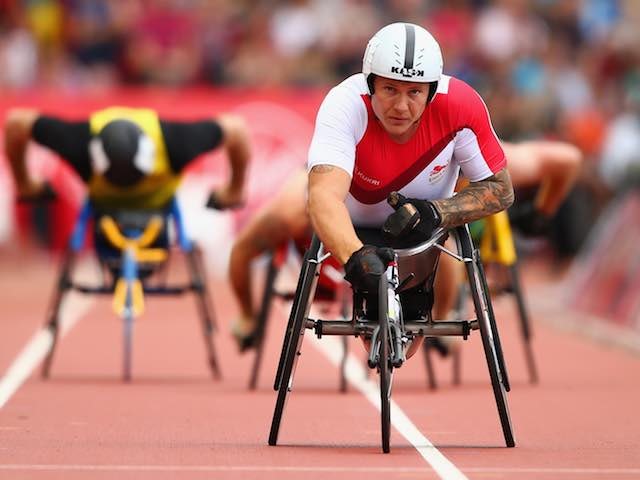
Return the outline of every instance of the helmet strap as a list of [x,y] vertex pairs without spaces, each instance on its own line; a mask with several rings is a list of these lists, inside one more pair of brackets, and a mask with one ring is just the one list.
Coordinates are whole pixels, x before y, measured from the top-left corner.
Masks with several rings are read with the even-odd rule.
[[136,168],[145,174],[149,174],[153,169],[155,161],[155,146],[152,140],[147,135],[143,134],[139,138],[137,151],[133,161]]
[[431,102],[436,93],[438,85],[438,81],[434,81],[429,83],[429,89],[427,101],[427,104]]
[[108,170],[110,163],[104,150],[101,139],[99,137],[95,137],[90,140],[89,145],[89,151],[91,160],[91,164],[93,172],[100,175],[104,174]]
[[373,95],[374,93],[374,83],[376,76],[375,74],[369,74],[366,79],[367,84],[369,89],[370,95]]

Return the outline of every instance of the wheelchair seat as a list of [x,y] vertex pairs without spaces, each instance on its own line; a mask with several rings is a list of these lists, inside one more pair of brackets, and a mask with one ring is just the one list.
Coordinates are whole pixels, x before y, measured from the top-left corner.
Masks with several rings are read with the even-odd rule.
[[[86,201],[79,214],[62,260],[51,306],[47,314],[46,327],[53,339],[43,363],[42,376],[48,378],[60,331],[60,311],[63,299],[71,290],[86,294],[112,295],[112,308],[123,319],[123,379],[128,382],[131,378],[133,320],[144,312],[144,295],[159,295],[174,296],[189,292],[195,296],[203,334],[208,362],[212,374],[216,379],[220,376],[212,338],[215,326],[215,319],[206,280],[206,274],[200,249],[187,235],[178,201],[174,197],[164,209],[146,210],[98,210],[90,200]],[[94,256],[104,271],[99,283],[85,283],[74,278],[77,257],[84,248],[88,230],[93,223]],[[169,250],[175,246],[186,262],[188,279],[180,281],[169,281],[167,275],[158,276],[155,282],[145,281],[149,276],[169,264]],[[173,229],[174,235],[169,235],[169,223]]]
[[[158,216],[163,219],[162,229],[156,238],[148,247],[153,248],[169,249],[170,245],[169,232],[169,223],[171,211],[167,209],[135,210],[93,211],[93,232],[95,252],[100,264],[104,265],[111,275],[111,279],[115,280],[122,275],[122,251],[111,243],[100,226],[100,219],[107,216],[112,218],[123,235],[128,238],[138,238],[146,228],[152,218]],[[157,271],[161,264],[157,262],[139,262],[138,267],[139,279],[144,280]]]

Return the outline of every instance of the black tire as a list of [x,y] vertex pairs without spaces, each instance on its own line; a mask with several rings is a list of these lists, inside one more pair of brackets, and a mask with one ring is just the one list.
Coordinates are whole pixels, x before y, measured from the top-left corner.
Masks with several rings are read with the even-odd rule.
[[433,365],[431,358],[431,352],[432,348],[429,341],[429,338],[425,338],[425,340],[422,347],[424,356],[426,370],[427,376],[427,385],[430,390],[437,390],[437,382]]
[[314,234],[310,247],[305,253],[302,263],[301,272],[298,281],[286,329],[274,383],[274,390],[278,391],[280,387],[286,354],[289,349],[292,337],[291,333],[296,313],[300,305],[300,299],[304,282],[307,277],[310,276],[310,270],[313,269],[312,276],[317,270],[317,264],[311,264],[308,259],[316,259],[320,246],[319,240]]
[[488,318],[491,328],[492,335],[496,352],[496,356],[501,377],[501,381],[503,384],[506,391],[510,392],[510,383],[500,339],[495,318],[495,315],[490,297],[490,292],[483,265],[480,256],[479,251],[476,251],[476,258],[475,262],[482,287],[480,291],[482,292],[486,307],[487,305]]
[[318,265],[315,261],[320,247],[319,241],[315,236],[311,246],[305,255],[304,261],[286,331],[274,387],[278,393],[269,435],[268,444],[272,446],[276,445],[282,416],[287,400],[288,394],[291,390],[293,379],[298,358],[300,356],[302,343],[305,331],[305,324],[315,291],[317,280]]
[[512,287],[519,315],[522,338],[529,375],[530,383],[537,384],[539,379],[535,359],[532,348],[531,341],[532,335],[528,312],[524,298],[523,292],[520,283],[518,265],[515,263],[509,267]]
[[391,368],[389,332],[388,319],[387,315],[388,309],[388,280],[385,275],[382,275],[379,285],[378,299],[379,329],[378,339],[380,343],[378,365],[380,380],[381,412],[381,423],[382,449],[384,453],[390,453],[390,431],[391,427],[390,416],[391,374]]
[[467,269],[471,293],[476,314],[492,386],[501,424],[505,441],[507,447],[515,447],[515,441],[506,395],[506,391],[500,369],[495,341],[497,330],[493,330],[490,315],[490,298],[482,282],[481,271],[478,265],[479,261],[476,254],[474,261],[467,264]]
[[45,328],[50,331],[52,337],[52,341],[45,358],[42,367],[41,375],[43,379],[48,379],[50,374],[51,367],[58,342],[60,326],[59,321],[60,307],[65,296],[71,287],[71,270],[74,263],[75,255],[68,249],[63,258],[58,279],[50,306],[48,312]]
[[201,252],[198,246],[193,244],[192,250],[185,253],[191,279],[191,288],[196,297],[197,307],[201,322],[203,337],[207,354],[207,360],[213,378],[217,379],[221,379],[221,374],[218,364],[213,339],[213,334],[216,328],[215,311],[211,302],[211,297],[207,288],[206,275]]
[[250,390],[256,389],[262,358],[266,329],[272,302],[275,291],[275,283],[277,276],[279,270],[272,254],[269,264],[265,281],[263,295],[259,312],[257,318],[256,345],[256,350],[249,385]]

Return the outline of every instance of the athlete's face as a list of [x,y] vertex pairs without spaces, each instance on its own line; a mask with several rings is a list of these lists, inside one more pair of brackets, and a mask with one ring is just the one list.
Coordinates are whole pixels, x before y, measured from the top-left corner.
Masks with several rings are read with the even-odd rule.
[[385,129],[394,140],[402,143],[408,141],[417,129],[420,118],[425,109],[429,91],[429,85],[425,83],[419,83],[395,80],[380,77],[376,77],[374,81],[374,93],[371,98],[372,106],[374,113]]

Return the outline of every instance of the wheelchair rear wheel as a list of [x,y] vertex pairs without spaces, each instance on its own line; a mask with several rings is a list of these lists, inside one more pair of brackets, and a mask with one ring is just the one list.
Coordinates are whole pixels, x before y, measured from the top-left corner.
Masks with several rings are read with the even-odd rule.
[[292,387],[293,378],[305,331],[305,324],[315,292],[317,283],[319,266],[317,261],[320,243],[315,235],[312,243],[303,260],[302,270],[298,283],[286,331],[274,385],[274,389],[278,391],[278,394],[269,436],[269,445],[276,445],[282,416],[288,395]]
[[474,261],[467,264],[467,270],[474,307],[477,317],[484,350],[503,433],[507,447],[515,447],[515,440],[506,397],[505,378],[501,369],[500,354],[498,350],[499,339],[495,323],[491,318],[492,309],[489,295],[482,277],[482,273],[477,252],[474,252]]
[[536,363],[532,348],[531,341],[532,336],[527,308],[525,302],[524,297],[519,278],[518,264],[517,262],[509,267],[509,271],[513,293],[515,298],[520,320],[521,331],[524,344],[526,361],[528,366],[530,383],[534,384],[538,383],[538,376]]
[[502,384],[508,393],[510,390],[510,383],[507,371],[502,347],[498,333],[493,306],[489,294],[490,291],[479,252],[477,253],[478,257],[476,262],[478,273],[482,286],[481,290],[484,296],[490,326],[493,333],[493,338],[496,352],[496,356]]
[[257,318],[257,331],[256,350],[249,385],[249,390],[255,390],[257,385],[258,378],[263,352],[264,343],[267,324],[275,291],[275,283],[279,270],[274,259],[274,253],[270,259],[263,292],[260,309]]

